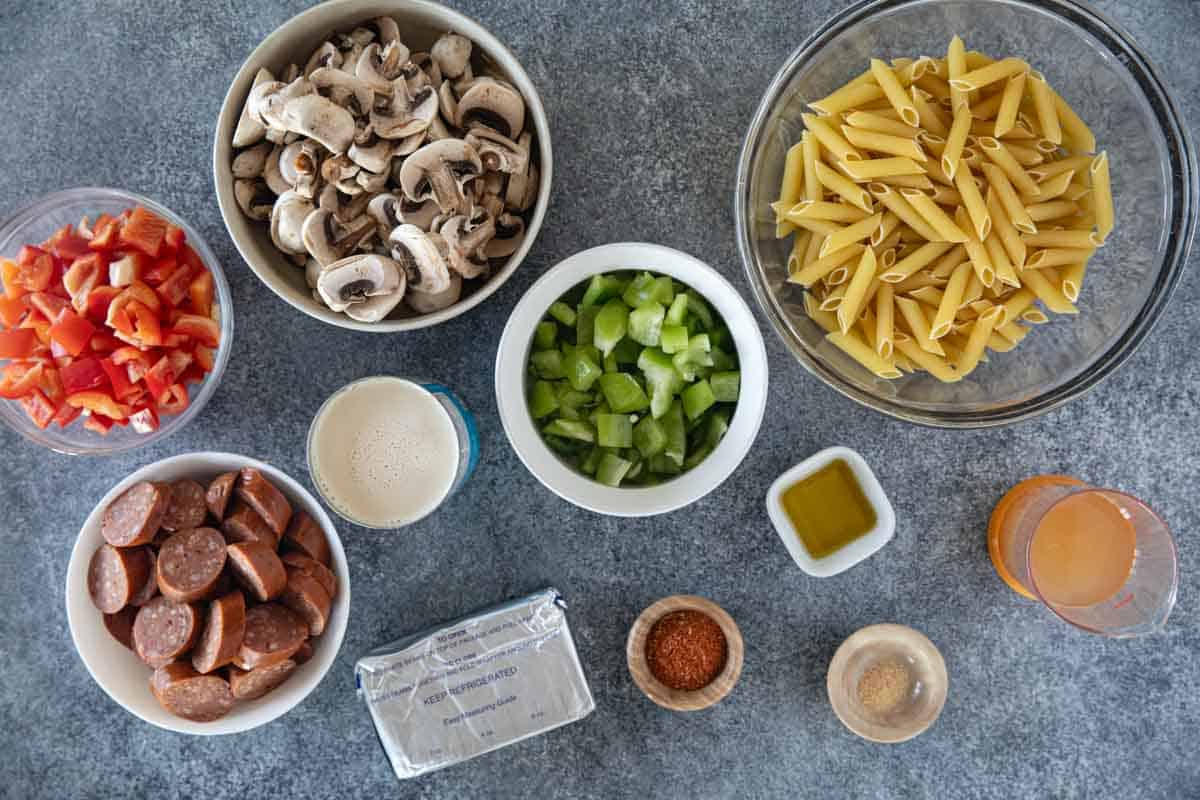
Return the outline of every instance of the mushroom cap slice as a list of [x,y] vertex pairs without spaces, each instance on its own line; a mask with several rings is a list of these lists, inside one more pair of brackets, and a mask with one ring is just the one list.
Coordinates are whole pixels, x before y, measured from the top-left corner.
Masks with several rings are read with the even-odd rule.
[[284,147],[280,145],[274,145],[265,162],[262,176],[270,190],[277,195],[281,195],[293,187],[282,177],[280,160]]
[[403,223],[413,225],[429,233],[433,230],[434,221],[440,212],[438,205],[433,199],[417,202],[411,201],[406,197],[404,197],[399,210],[400,219]]
[[342,55],[334,43],[327,40],[314,51],[306,62],[303,74],[310,78],[312,73],[322,68],[340,68],[342,64]]
[[278,166],[280,178],[293,189],[311,200],[315,193],[316,181],[320,174],[320,163],[321,157],[320,146],[310,140],[301,140],[288,145],[279,153]]
[[400,303],[405,296],[404,274],[401,270],[401,286],[397,291],[368,298],[365,302],[351,304],[345,310],[344,314],[357,321],[371,323],[379,322],[387,317]]
[[491,217],[485,217],[481,223],[472,224],[466,216],[459,215],[451,218],[441,226],[440,233],[447,246],[450,266],[464,278],[471,279],[481,276],[490,268],[486,257],[480,257],[479,253],[494,236],[495,227]]
[[430,54],[431,59],[439,68],[444,78],[455,79],[460,77],[469,63],[472,50],[472,44],[470,40],[460,35],[452,33],[446,33],[437,40],[431,49]]
[[517,139],[521,134],[524,126],[525,104],[522,96],[516,89],[491,77],[480,77],[460,96],[458,103],[458,113],[455,123],[459,128],[466,129],[479,125],[490,128],[511,139]]
[[466,211],[463,184],[482,173],[482,166],[478,153],[462,139],[444,139],[423,146],[404,161],[400,173],[400,183],[405,194],[411,201],[420,201],[431,197],[435,199],[442,211],[459,210]]
[[450,283],[450,272],[445,259],[431,236],[414,225],[404,224],[394,229],[389,236],[392,257],[407,274],[409,289],[434,294],[447,290]]
[[239,179],[234,181],[234,190],[235,198],[240,209],[248,218],[258,221],[264,221],[271,218],[275,198],[274,194],[263,181],[250,179]]
[[262,176],[268,157],[272,150],[272,146],[269,142],[261,141],[256,144],[240,152],[233,160],[231,170],[235,179],[254,179]]
[[347,154],[350,159],[361,168],[374,173],[383,173],[389,170],[396,146],[394,142],[386,139],[379,138],[364,144],[353,143],[350,147]]
[[423,132],[429,127],[438,112],[438,96],[431,86],[422,86],[411,92],[402,80],[398,79],[393,84],[393,91],[390,109],[386,111],[374,110],[370,111],[370,120],[377,136],[388,139],[404,139]]
[[475,148],[479,154],[483,168],[490,172],[495,171],[507,173],[524,172],[527,168],[529,160],[529,149],[490,128],[477,126],[467,133],[465,140]]
[[[249,96],[239,117],[232,139],[233,148],[242,148],[258,143],[265,137],[266,127],[262,122],[252,117],[250,110]],[[274,82],[274,77],[270,70],[260,67],[253,80],[252,89],[264,83]]]
[[520,247],[524,239],[525,231],[525,223],[521,217],[510,214],[503,214],[495,222],[495,236],[485,245],[484,252],[488,259],[508,258]]
[[394,42],[397,43],[401,42],[399,26],[397,22],[393,17],[381,16],[372,20],[372,24],[377,28],[380,42],[385,46]]
[[329,91],[329,99],[351,112],[352,116],[366,115],[374,106],[375,96],[371,86],[354,75],[335,67],[327,66],[314,70],[308,78],[316,88]]
[[315,210],[311,201],[292,189],[283,194],[275,201],[271,216],[270,234],[272,241],[278,249],[288,254],[307,254],[302,237],[302,229],[306,218]]
[[398,41],[383,45],[372,43],[364,48],[354,66],[354,70],[356,77],[380,96],[389,96],[393,90],[392,82],[401,75],[410,57],[408,49]]
[[367,214],[375,222],[377,231],[380,239],[386,242],[392,231],[404,223],[400,216],[402,206],[404,198],[398,195],[384,192],[377,195],[370,201],[367,207]]
[[458,302],[461,296],[463,280],[457,273],[452,273],[450,277],[450,286],[445,290],[438,293],[428,293],[409,288],[404,297],[405,303],[415,312],[419,314],[428,314],[448,307]]
[[396,293],[403,294],[406,278],[399,264],[391,259],[373,254],[363,254],[346,257],[325,267],[318,277],[317,290],[325,303],[332,311],[343,312],[352,304],[365,302],[368,298]]
[[327,98],[317,94],[310,94],[288,100],[284,106],[282,117],[288,130],[300,134],[316,141],[335,154],[344,154],[352,142],[355,134],[355,121],[350,112]]

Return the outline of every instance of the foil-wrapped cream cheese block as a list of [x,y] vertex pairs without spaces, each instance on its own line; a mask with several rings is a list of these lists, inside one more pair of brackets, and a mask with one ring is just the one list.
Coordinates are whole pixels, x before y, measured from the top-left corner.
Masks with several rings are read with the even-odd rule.
[[402,780],[433,771],[585,718],[595,707],[566,621],[565,604],[556,590],[548,589],[383,645],[360,659],[356,665],[357,692],[367,705],[381,743],[397,776]]

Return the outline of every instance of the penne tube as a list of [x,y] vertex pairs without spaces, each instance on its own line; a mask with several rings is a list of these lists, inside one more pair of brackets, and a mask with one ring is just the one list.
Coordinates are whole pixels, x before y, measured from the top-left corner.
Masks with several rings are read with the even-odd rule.
[[994,328],[994,333],[998,334],[1012,344],[1013,348],[1017,345],[1028,335],[1030,328],[1017,324],[1012,321],[1010,321],[1005,324]]
[[[893,176],[882,176],[874,180],[894,187],[932,190],[934,186],[933,182],[929,178],[924,175],[897,175]],[[934,164],[931,160],[928,164]]]
[[870,194],[864,189],[838,173],[823,162],[817,161],[814,170],[820,183],[828,189],[853,205],[869,213],[873,210],[873,206]]
[[1045,161],[1045,155],[1035,147],[1017,143],[1010,141],[1002,141],[1001,144],[1005,148],[1015,161],[1023,167],[1031,167],[1039,165]]
[[955,366],[957,372],[964,377],[972,372],[978,365],[984,354],[985,348],[1000,315],[1000,310],[997,306],[979,317],[974,323],[969,334],[960,359]]
[[1040,182],[1065,172],[1074,172],[1089,168],[1093,160],[1091,156],[1082,155],[1078,156],[1071,156],[1050,162],[1045,162],[1029,170],[1030,176]]
[[1098,238],[1093,231],[1080,229],[1067,229],[1069,230],[1041,231],[1036,234],[1024,234],[1021,238],[1028,247],[1093,249],[1099,246]]
[[996,91],[979,102],[971,104],[970,113],[976,122],[986,122],[988,128],[986,135],[994,135],[994,119],[1004,98],[1003,91]]
[[821,201],[813,201],[805,200],[796,204],[788,213],[801,218],[821,219],[837,222],[856,222],[866,218],[868,213],[854,206],[846,204]]
[[1065,192],[1061,195],[1061,199],[1077,202],[1082,204],[1091,194],[1091,188],[1083,184],[1073,180]]
[[968,262],[964,262],[958,266],[950,277],[937,307],[937,313],[931,326],[930,336],[934,339],[939,339],[945,336],[950,332],[970,279],[974,274],[972,265]]
[[1036,141],[1034,146],[1047,160],[1052,160],[1060,153],[1060,146],[1048,139],[1043,138]]
[[1025,310],[1031,307],[1038,297],[1030,288],[1021,288],[1006,299],[1002,306],[1004,310],[1002,324],[1015,320],[1021,316]]
[[898,295],[906,295],[915,290],[930,286],[940,288],[947,283],[947,279],[934,276],[929,270],[922,270],[913,274],[908,278],[898,283],[894,284],[894,292]]
[[[1037,228],[1027,212],[1016,191],[1005,173],[1000,168],[993,164],[986,164],[982,168],[989,182],[989,186],[1012,226],[1022,233],[1037,233]],[[1017,258],[1013,258],[1013,262],[1017,262]],[[994,217],[993,224],[997,224]]]
[[979,142],[979,148],[988,159],[1005,174],[1011,184],[1021,193],[1035,197],[1040,194],[1040,189],[1037,184],[1026,172],[1003,143],[991,137],[980,137]]
[[877,199],[889,210],[896,214],[899,219],[927,241],[937,240],[938,235],[897,191],[886,185],[878,182],[872,182],[867,188],[871,195]]
[[966,210],[977,237],[981,240],[986,240],[991,233],[993,222],[974,176],[969,169],[962,169],[955,177],[955,185],[961,200],[961,204]]
[[1000,138],[1008,134],[1015,126],[1025,86],[1026,74],[1023,72],[1010,76],[1003,91],[1001,103],[997,111],[994,128],[994,137]]
[[883,252],[889,249],[898,249],[901,245],[901,230],[897,228],[877,244],[872,244],[878,252]]
[[854,146],[866,150],[898,156],[921,162],[927,160],[927,156],[915,139],[915,135],[911,133],[906,137],[901,137],[874,131],[868,131],[843,124],[841,128],[844,137]]
[[830,288],[843,284],[849,277],[849,270],[847,266],[843,265],[836,268],[823,279],[823,283]]
[[832,221],[811,218],[794,215],[789,211],[785,218],[799,228],[810,230],[823,236],[827,236],[840,230],[843,227]]
[[965,248],[962,244],[957,244],[930,265],[930,272],[934,277],[947,279],[961,263],[968,260]]
[[1042,73],[1035,71],[1030,71],[1029,77],[1033,102],[1041,135],[1056,145],[1062,142],[1062,132],[1054,99],[1054,95]]
[[818,235],[810,231],[810,235],[804,258],[803,265],[806,266],[813,263],[819,259],[819,250],[824,237]]
[[960,208],[956,211],[960,228],[967,228],[967,239],[964,244],[970,262],[979,280],[983,287],[991,287],[996,277],[995,268],[982,242],[976,234],[964,209]]
[[954,246],[950,243],[938,242],[928,242],[886,271],[880,274],[880,280],[889,283],[899,283],[925,267]]
[[[926,151],[935,156],[939,159],[944,152],[946,141],[944,137],[923,130],[917,135],[918,140]],[[931,163],[937,163],[936,161]]]
[[1063,143],[1069,145],[1072,150],[1087,153],[1094,153],[1096,149],[1095,137],[1090,129],[1066,102],[1051,88],[1056,110],[1063,133]]
[[836,312],[840,307],[847,289],[846,284],[841,284],[830,290],[822,300],[819,307],[824,311]]
[[847,125],[865,131],[871,131],[897,137],[913,137],[913,129],[897,118],[893,118],[876,112],[854,111],[844,116]]
[[1044,312],[1037,308],[1030,308],[1023,312],[1020,317],[1021,321],[1029,324],[1038,325],[1049,323],[1050,319]]
[[952,114],[960,108],[969,105],[968,93],[956,87],[954,81],[961,80],[962,76],[968,72],[965,47],[960,37],[956,35],[952,39],[949,45],[946,58],[948,83],[950,87],[950,107]]
[[1061,289],[1065,297],[1072,303],[1077,302],[1082,287],[1088,261],[1084,260],[1066,266],[1060,271]]
[[1090,246],[1086,248],[1051,248],[1039,250],[1029,257],[1025,265],[1026,269],[1040,269],[1071,264],[1088,260],[1095,253],[1095,248]]
[[985,288],[981,280],[972,265],[972,270],[960,304],[960,308],[973,302],[983,296]]
[[921,349],[916,343],[911,341],[905,342],[896,341],[895,347],[900,353],[934,377],[943,382],[952,383],[960,381],[962,376],[957,373],[944,358]]
[[850,280],[845,286],[841,303],[836,310],[841,332],[846,334],[857,319],[865,303],[868,289],[875,277],[877,263],[875,253],[870,247],[864,248]]
[[993,332],[989,338],[987,344],[987,348],[996,352],[1002,353],[1006,353],[1016,348],[1018,343],[1010,341],[1002,336],[993,329]]
[[921,175],[925,171],[921,165],[911,159],[902,157],[889,157],[887,158],[866,159],[849,162],[842,161],[838,166],[853,179],[857,181],[870,181],[884,176],[905,175]]
[[871,59],[870,66],[876,82],[883,91],[889,102],[899,115],[902,121],[914,128],[918,127],[920,120],[917,110],[891,67],[879,59]]
[[936,241],[967,242],[967,234],[926,194],[922,191],[913,189],[901,189],[900,193],[929,226],[935,230],[938,234]]
[[1022,195],[1021,199],[1028,205],[1038,202],[1044,202],[1059,198],[1068,190],[1075,174],[1073,170],[1059,174],[1038,183],[1040,193],[1035,197]]
[[1051,267],[1044,270],[1026,270],[1022,276],[1023,283],[1034,292],[1039,300],[1052,312],[1062,314],[1077,314],[1078,310],[1067,298],[1061,289],[1061,281],[1057,273]]
[[875,351],[886,360],[891,359],[894,349],[894,297],[891,285],[881,284],[877,291],[875,298]]
[[825,119],[807,113],[801,115],[804,124],[817,140],[822,147],[834,155],[840,161],[854,160],[860,160],[863,156],[846,141],[836,129]]
[[791,146],[786,153],[783,173],[779,195],[779,204],[786,207],[793,205],[800,199],[803,185],[803,146],[802,141]]
[[882,218],[882,213],[878,213],[829,234],[822,244],[819,253],[822,257],[830,253],[835,252],[853,244],[869,238],[873,232],[878,226]]
[[827,333],[826,339],[871,372],[879,377],[891,380],[902,377],[902,373],[897,369],[893,363],[882,358],[864,342],[860,338],[840,332]]
[[799,271],[790,274],[788,281],[808,287],[830,274],[839,267],[850,261],[860,257],[862,248],[859,244],[850,246],[821,257],[814,261],[806,263]]
[[950,88],[948,83],[945,79],[927,72],[921,78],[914,82],[910,89],[918,89],[928,95],[935,102],[940,104],[941,101],[950,99]]
[[796,275],[803,267],[805,263],[805,256],[809,241],[813,234],[809,231],[803,230],[798,232],[794,238],[793,244],[787,262],[789,274],[788,280],[792,281],[792,276]]
[[1004,285],[1012,287],[1019,287],[1020,283],[1013,265],[998,236],[990,236],[982,242],[995,269],[996,278]]
[[870,241],[871,246],[877,246],[885,239],[898,227],[900,220],[894,213],[889,210],[884,212],[880,223],[871,236]]
[[957,77],[951,77],[949,81],[951,88],[965,92],[978,89],[996,82],[1004,80],[1014,75],[1029,72],[1029,66],[1024,60],[1013,57],[1009,57],[980,68],[961,74]]
[[935,203],[941,205],[955,207],[963,204],[964,200],[960,192],[955,189],[940,184],[938,185],[931,185],[931,196]]
[[936,309],[940,304],[944,295],[944,290],[937,287],[923,287],[908,292],[908,296]]
[[990,189],[985,199],[989,214],[993,221],[993,230],[1000,238],[1013,265],[1019,272],[1024,266],[1027,252],[1027,248],[1021,237],[1021,233],[1013,224],[1006,211],[994,191]]
[[816,324],[828,333],[838,331],[836,315],[834,312],[824,311],[820,309],[820,302],[810,293],[805,292],[804,301],[806,313]]
[[923,351],[940,356],[944,355],[944,350],[935,338],[931,338],[929,320],[921,306],[917,301],[907,297],[897,297],[894,302],[911,334],[912,338]]
[[823,197],[822,185],[816,173],[816,164],[820,159],[820,144],[815,136],[806,130],[801,139],[804,182],[804,199],[812,201],[820,201]]
[[1101,242],[1105,241],[1114,228],[1115,211],[1111,189],[1111,181],[1107,153],[1102,151],[1091,163],[1089,167],[1091,176],[1093,201],[1096,220],[1097,233]]
[[945,136],[948,131],[949,122],[938,104],[931,102],[933,96],[928,96],[918,88],[914,87],[910,90],[910,96],[914,107],[917,111],[921,128],[937,136]]
[[1066,217],[1070,217],[1080,212],[1081,208],[1078,203],[1066,200],[1056,200],[1048,202],[1025,206],[1025,210],[1031,220],[1036,223]]
[[955,114],[953,123],[946,137],[946,144],[940,159],[940,164],[944,173],[952,179],[958,169],[967,138],[970,132],[971,116],[968,108],[962,106]]
[[808,106],[825,115],[834,115],[846,110],[855,108],[885,96],[882,90],[877,84],[871,82],[865,82],[853,85],[846,85],[829,95],[819,100],[809,103]]
[[882,254],[878,257],[879,265],[884,268],[888,268],[895,264],[897,259],[897,252],[895,248],[889,248],[882,251]]

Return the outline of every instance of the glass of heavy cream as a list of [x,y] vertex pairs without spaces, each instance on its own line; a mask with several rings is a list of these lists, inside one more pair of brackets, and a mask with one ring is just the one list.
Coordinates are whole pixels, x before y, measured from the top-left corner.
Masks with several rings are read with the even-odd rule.
[[473,416],[449,389],[436,383],[389,376],[372,376],[352,382],[331,395],[318,411],[308,433],[307,454],[310,476],[323,499],[336,513],[354,524],[373,529],[394,529],[415,523],[434,511],[466,481],[478,461],[479,445]]

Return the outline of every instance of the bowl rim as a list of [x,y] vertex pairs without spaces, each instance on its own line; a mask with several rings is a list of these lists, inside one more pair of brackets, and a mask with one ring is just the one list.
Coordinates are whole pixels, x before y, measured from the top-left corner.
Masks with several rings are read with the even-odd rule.
[[[74,650],[94,682],[119,706],[142,721],[171,732],[204,736],[240,733],[251,730],[281,717],[303,701],[324,679],[336,660],[347,631],[351,597],[349,565],[343,545],[336,528],[321,504],[303,485],[279,468],[247,456],[221,451],[192,451],[167,457],[139,467],[112,486],[89,513],[77,535],[66,570],[64,596],[68,625]],[[101,678],[91,662],[100,656],[81,646],[81,631],[86,627],[102,626],[101,616],[86,595],[86,574],[104,510],[122,492],[134,484],[175,467],[185,468],[197,462],[230,464],[230,469],[256,467],[288,494],[303,500],[306,506],[303,510],[311,515],[325,534],[331,548],[331,566],[338,579],[338,594],[331,617],[311,660],[315,667],[302,684],[293,684],[296,696],[285,699],[280,695],[267,695],[242,708],[243,714],[234,713],[213,722],[203,723],[167,716],[158,720],[142,714],[122,700],[120,693]],[[72,611],[77,600],[90,614],[79,614]]]
[[199,391],[193,395],[189,392],[189,404],[182,414],[167,418],[157,431],[124,440],[99,440],[92,446],[60,441],[45,435],[39,430],[19,427],[0,414],[0,422],[29,441],[61,454],[76,456],[105,456],[132,451],[162,440],[185,427],[200,414],[220,384],[232,353],[235,327],[232,291],[218,257],[198,231],[180,215],[155,200],[125,189],[95,186],[84,186],[58,190],[41,196],[16,210],[0,221],[0,233],[10,227],[24,226],[34,217],[60,204],[118,200],[133,206],[143,206],[181,228],[186,235],[186,241],[195,249],[214,279],[221,336],[213,368],[199,384]]
[[249,244],[235,230],[233,219],[242,217],[233,194],[231,137],[254,75],[265,59],[264,50],[291,36],[310,18],[343,13],[347,18],[360,16],[359,6],[379,5],[368,0],[326,0],[287,19],[268,34],[252,51],[235,74],[224,96],[216,124],[212,154],[213,181],[223,223],[237,251],[258,279],[287,304],[313,318],[344,329],[374,333],[391,333],[422,329],[450,320],[475,308],[498,291],[525,260],[543,225],[551,197],[553,177],[553,156],[549,120],[535,84],[514,54],[482,24],[461,12],[428,0],[387,0],[394,8],[390,15],[398,17],[409,11],[417,9],[442,19],[448,28],[461,32],[505,70],[521,92],[535,129],[539,153],[539,185],[538,196],[521,245],[492,277],[472,294],[449,307],[432,313],[374,323],[359,322],[318,304],[308,295],[296,295],[289,284],[269,265],[260,263]]
[[[677,510],[706,496],[727,479],[744,460],[757,436],[765,412],[769,374],[765,345],[756,319],[742,295],[716,269],[684,252],[656,244],[628,242],[597,246],[577,253],[554,265],[526,291],[508,318],[498,346],[494,378],[498,410],[508,440],[527,469],[547,488],[572,504],[602,514],[626,517],[650,516]],[[743,376],[739,399],[727,433],[714,451],[694,468],[672,480],[651,488],[610,488],[572,469],[559,459],[543,441],[530,416],[525,399],[525,371],[534,329],[552,303],[567,291],[596,274],[604,272],[646,270],[671,276],[689,285],[715,307],[731,330]],[[762,377],[747,381],[746,375]]]
[[865,407],[903,421],[934,428],[973,429],[1004,426],[1039,416],[1086,394],[1125,363],[1145,341],[1169,303],[1188,265],[1188,255],[1197,225],[1197,207],[1200,197],[1196,152],[1183,113],[1157,69],[1123,27],[1095,9],[1075,0],[1002,0],[1004,5],[1021,6],[1057,15],[1088,32],[1109,47],[1115,40],[1124,50],[1116,51],[1126,71],[1132,73],[1159,123],[1170,152],[1169,191],[1179,199],[1169,224],[1168,248],[1155,283],[1141,309],[1120,337],[1086,369],[1064,384],[1032,398],[998,408],[963,411],[933,410],[912,406],[858,388],[784,332],[787,320],[775,297],[758,274],[751,241],[750,175],[753,158],[767,132],[764,124],[799,64],[855,25],[880,12],[927,4],[930,0],[860,0],[849,9],[827,20],[790,54],[770,82],[753,115],[738,160],[733,207],[737,244],[744,270],[756,300],[780,340],[808,372],[839,393]]

